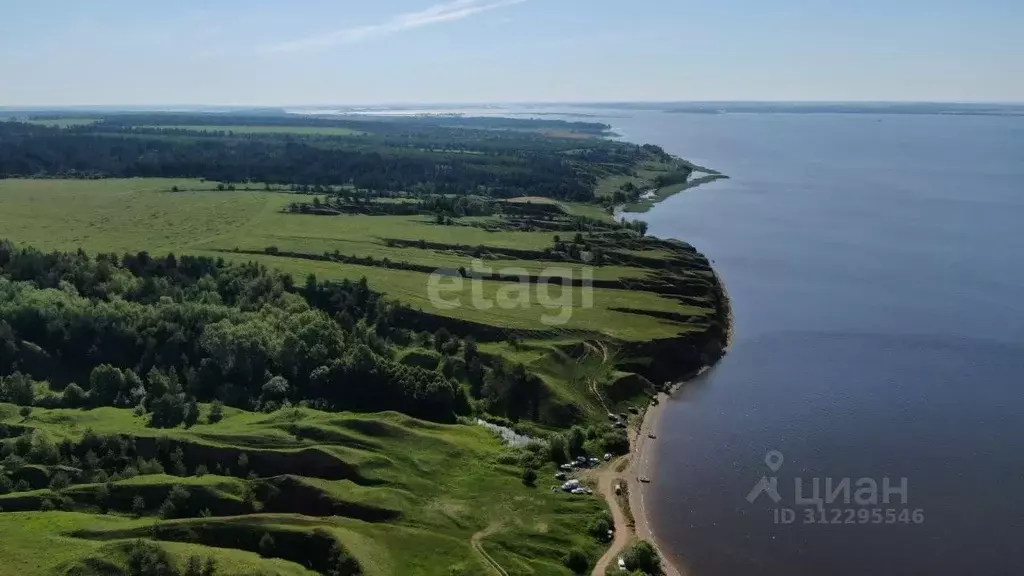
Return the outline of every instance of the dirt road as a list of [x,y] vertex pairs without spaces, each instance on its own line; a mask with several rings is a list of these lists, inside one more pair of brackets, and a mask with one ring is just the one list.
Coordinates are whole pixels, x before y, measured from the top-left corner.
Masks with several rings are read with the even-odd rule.
[[494,523],[484,530],[474,533],[471,538],[471,546],[483,559],[487,565],[491,567],[499,576],[509,576],[502,566],[492,557],[485,551],[482,545],[482,540],[500,529],[500,524]]
[[618,557],[626,550],[632,539],[632,533],[628,526],[628,519],[615,494],[615,487],[618,483],[620,476],[628,472],[628,467],[621,473],[616,471],[617,466],[629,457],[622,456],[600,470],[597,477],[598,487],[600,493],[608,503],[611,510],[615,528],[614,538],[608,550],[596,564],[592,574],[596,576],[604,576],[608,567],[616,565]]
[[[661,393],[658,404],[649,407],[639,428],[630,432],[630,453],[628,464],[622,472],[616,472],[616,466],[626,457],[622,457],[599,469],[598,476],[599,491],[609,504],[615,524],[615,537],[609,549],[595,566],[592,576],[604,576],[608,567],[614,565],[619,557],[634,539],[645,540],[653,544],[662,558],[664,576],[686,576],[685,571],[673,565],[661,550],[655,538],[648,520],[646,501],[650,485],[639,481],[640,477],[651,477],[653,461],[653,443],[657,441],[647,436],[655,432],[667,395]],[[635,523],[632,529],[627,525],[627,518],[615,497],[614,486],[620,478],[627,483],[630,509]]]

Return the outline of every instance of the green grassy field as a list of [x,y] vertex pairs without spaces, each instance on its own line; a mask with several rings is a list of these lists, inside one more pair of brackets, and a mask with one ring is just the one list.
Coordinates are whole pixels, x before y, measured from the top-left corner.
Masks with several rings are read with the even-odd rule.
[[[451,252],[387,245],[387,239],[539,251],[551,245],[553,234],[546,232],[489,231],[471,226],[440,226],[424,216],[346,216],[330,217],[285,213],[283,208],[298,197],[294,194],[258,191],[217,191],[208,183],[185,180],[130,180],[0,180],[0,229],[3,237],[43,249],[122,253],[146,250],[153,254],[171,253],[218,256],[237,261],[258,261],[285,271],[300,279],[311,273],[322,279],[367,278],[371,286],[418,308],[441,315],[517,329],[546,329],[541,317],[555,318],[554,309],[571,300],[572,310],[566,323],[552,323],[556,329],[601,334],[617,339],[639,341],[673,336],[694,328],[652,316],[620,311],[624,309],[668,312],[688,316],[703,316],[710,311],[660,295],[638,290],[594,288],[589,307],[580,288],[569,290],[554,286],[545,290],[551,310],[540,304],[536,286],[531,290],[533,306],[483,309],[471,306],[473,286],[466,280],[461,291],[446,294],[447,300],[459,300],[462,305],[451,309],[434,306],[428,289],[431,275],[417,271],[235,252],[239,250],[260,252],[272,245],[284,251],[318,255],[337,250],[342,254],[453,269],[473,266],[473,258]],[[499,258],[482,261],[489,268],[535,273],[563,270],[580,279],[586,269],[597,281],[647,277],[651,270],[627,266],[590,267],[571,263]],[[493,281],[478,281],[483,295],[490,301],[508,285]],[[648,255],[661,258],[665,252],[651,250]]]
[[364,132],[342,127],[292,126],[239,126],[227,125],[223,126],[211,125],[175,125],[167,126],[162,125],[158,126],[140,126],[140,128],[175,129],[204,132],[232,132],[240,134],[291,134],[337,136],[357,136],[366,134]]
[[[486,575],[487,567],[469,544],[474,533],[492,528],[483,545],[512,574],[570,574],[559,562],[566,549],[576,546],[596,558],[603,546],[584,532],[587,523],[604,509],[600,498],[550,492],[553,465],[544,468],[536,488],[525,487],[520,480],[521,467],[503,460],[501,442],[482,426],[431,424],[394,413],[342,414],[292,408],[266,415],[227,409],[223,422],[199,425],[191,429],[154,430],[125,409],[103,408],[89,411],[36,409],[28,419],[20,417],[15,406],[0,404],[0,422],[43,432],[56,441],[78,441],[87,429],[98,434],[116,433],[137,438],[139,443],[161,436],[186,447],[189,455],[218,450],[219,458],[232,464],[239,454],[247,453],[257,475],[275,482],[286,496],[266,503],[267,509],[257,514],[165,520],[147,514],[138,520],[123,510],[98,513],[89,496],[99,485],[76,484],[59,492],[44,490],[0,496],[1,559],[3,568],[25,576],[49,575],[87,557],[108,557],[135,538],[156,538],[181,562],[190,555],[213,556],[226,574],[313,574],[295,561],[263,558],[244,547],[247,532],[270,533],[280,542],[290,533],[309,533],[318,528],[328,532],[361,563],[365,575]],[[110,484],[119,499],[144,494],[148,501],[179,484],[212,509],[237,507],[246,480],[212,472],[201,476],[144,475]],[[355,469],[355,481],[296,475],[294,461],[314,449]],[[32,498],[66,498],[62,512],[16,511],[11,505]],[[346,509],[365,511],[316,516],[300,504],[312,498],[323,506],[345,505]],[[389,519],[367,519],[365,510],[389,510]],[[298,467],[311,475],[320,468]],[[239,542],[240,549],[223,542]]]

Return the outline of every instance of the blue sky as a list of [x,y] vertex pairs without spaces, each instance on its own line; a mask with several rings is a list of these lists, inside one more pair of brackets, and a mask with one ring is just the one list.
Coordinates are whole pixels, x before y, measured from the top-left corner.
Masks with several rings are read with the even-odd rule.
[[153,2],[133,0],[36,0],[0,5],[0,106],[195,104],[251,105],[470,102],[678,100],[873,100],[1024,101],[1024,3],[1019,0],[857,0],[497,0],[234,0]]

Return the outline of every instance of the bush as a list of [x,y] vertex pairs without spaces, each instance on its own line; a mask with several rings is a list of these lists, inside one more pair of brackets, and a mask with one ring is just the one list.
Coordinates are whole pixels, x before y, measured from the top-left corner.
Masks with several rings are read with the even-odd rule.
[[575,574],[586,574],[589,568],[589,559],[581,550],[573,548],[575,549],[570,550],[563,559],[563,564],[571,571]]
[[19,411],[19,415],[24,419],[28,419],[32,413],[32,406],[22,406]]
[[142,496],[136,495],[132,501],[131,507],[131,511],[134,516],[139,517],[143,515],[146,509],[146,505],[144,500]]
[[28,455],[29,460],[35,463],[44,464],[57,464],[60,458],[60,454],[56,445],[50,437],[44,432],[37,429],[32,432],[30,438],[30,447]]
[[99,507],[101,512],[105,514],[109,511],[109,502],[111,491],[113,484],[109,483],[104,483],[97,488],[95,495],[96,502]]
[[213,424],[220,422],[223,418],[223,404],[218,401],[214,401],[210,407],[210,411],[208,417],[208,423]]
[[633,545],[624,553],[623,558],[628,570],[639,570],[645,573],[653,575],[657,575],[662,573],[661,561],[654,547],[649,542],[641,541]]
[[552,434],[548,440],[549,456],[552,461],[560,465],[566,463],[568,460],[565,437],[560,434]]
[[159,511],[160,516],[166,519],[176,518],[185,515],[188,510],[188,506],[187,502],[190,497],[189,491],[180,485],[173,486],[166,499],[161,505]]
[[163,466],[156,458],[148,460],[139,460],[138,470],[140,474],[145,475],[164,474],[165,471]]
[[530,487],[535,487],[538,475],[534,469],[530,468],[526,468],[523,473],[522,478],[523,484]]
[[127,576],[177,576],[177,571],[173,561],[167,552],[158,545],[140,540],[136,540],[130,548],[127,561]]
[[69,408],[78,408],[82,406],[86,403],[86,393],[80,386],[75,383],[70,383],[65,388],[63,392],[62,401],[63,405]]
[[273,557],[275,550],[275,543],[273,537],[268,533],[264,533],[259,542],[259,552],[262,557],[267,558]]
[[587,530],[593,537],[601,541],[607,540],[608,533],[612,528],[612,523],[606,518],[602,517],[589,524]]
[[56,491],[62,490],[71,485],[71,480],[67,473],[63,471],[57,471],[52,477],[49,486],[50,489]]

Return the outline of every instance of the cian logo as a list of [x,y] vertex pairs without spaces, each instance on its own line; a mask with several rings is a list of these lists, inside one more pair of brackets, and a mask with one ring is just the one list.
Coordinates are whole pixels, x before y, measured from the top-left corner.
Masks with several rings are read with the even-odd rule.
[[[753,503],[764,493],[773,500],[777,504],[782,498],[778,491],[778,478],[775,476],[762,476],[750,491],[746,498],[748,502]],[[773,450],[766,454],[765,459],[765,463],[772,474],[777,473],[783,464],[784,458],[781,452]]]

